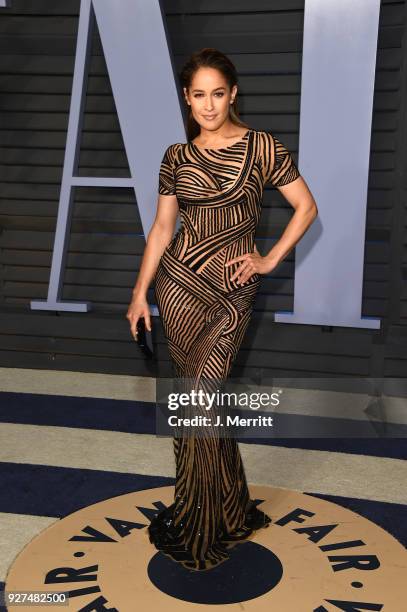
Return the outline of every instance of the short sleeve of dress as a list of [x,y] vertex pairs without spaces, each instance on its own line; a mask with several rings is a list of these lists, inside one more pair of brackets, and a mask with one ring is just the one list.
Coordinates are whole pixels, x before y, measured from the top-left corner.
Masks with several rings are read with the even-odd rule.
[[172,144],[165,151],[161,163],[159,171],[159,181],[158,190],[159,194],[164,195],[174,195],[176,192],[175,185],[174,166],[176,150],[176,145]]
[[270,183],[276,187],[285,185],[293,181],[301,175],[290,153],[281,141],[267,132],[264,133],[262,152],[262,163],[264,184]]

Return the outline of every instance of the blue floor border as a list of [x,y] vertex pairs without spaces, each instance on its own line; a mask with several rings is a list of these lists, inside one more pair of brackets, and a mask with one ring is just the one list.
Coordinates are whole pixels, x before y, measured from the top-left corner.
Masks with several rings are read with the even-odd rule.
[[[176,478],[112,472],[95,470],[4,462],[0,464],[0,489],[8,493],[0,498],[0,512],[62,518],[80,509],[101,501],[136,491],[173,485]],[[405,520],[407,506],[401,504],[347,497],[309,492],[305,494],[328,500],[350,509],[379,525],[391,534],[405,546],[407,545],[407,527]]]

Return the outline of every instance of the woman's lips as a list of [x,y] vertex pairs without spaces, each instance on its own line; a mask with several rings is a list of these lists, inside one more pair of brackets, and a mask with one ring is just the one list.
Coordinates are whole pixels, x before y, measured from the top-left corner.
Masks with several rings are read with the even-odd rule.
[[217,117],[215,116],[217,115],[209,116],[205,116],[204,114],[204,118],[207,120],[211,120]]

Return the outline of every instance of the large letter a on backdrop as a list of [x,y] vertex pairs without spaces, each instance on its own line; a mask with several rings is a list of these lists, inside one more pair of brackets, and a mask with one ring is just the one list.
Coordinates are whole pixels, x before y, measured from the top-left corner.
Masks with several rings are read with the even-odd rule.
[[[80,311],[90,310],[91,304],[62,300],[61,296],[73,201],[74,187],[79,186],[132,187],[135,191],[144,233],[147,236],[154,219],[157,201],[158,168],[166,146],[174,142],[186,140],[178,90],[175,80],[159,0],[82,0],[81,4],[68,130],[48,295],[46,301],[31,301],[31,308],[39,310]],[[79,144],[83,117],[91,42],[95,18],[96,18],[132,178],[103,177],[78,177]]]

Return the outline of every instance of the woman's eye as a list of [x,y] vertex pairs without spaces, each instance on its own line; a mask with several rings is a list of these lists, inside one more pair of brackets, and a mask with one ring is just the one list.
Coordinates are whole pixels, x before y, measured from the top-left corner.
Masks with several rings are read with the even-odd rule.
[[[216,91],[215,96],[222,97],[224,96],[224,92],[217,92]],[[195,98],[200,97],[204,94],[195,94],[194,96]]]

